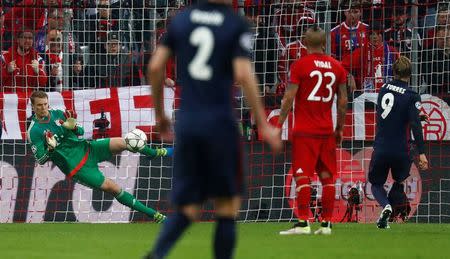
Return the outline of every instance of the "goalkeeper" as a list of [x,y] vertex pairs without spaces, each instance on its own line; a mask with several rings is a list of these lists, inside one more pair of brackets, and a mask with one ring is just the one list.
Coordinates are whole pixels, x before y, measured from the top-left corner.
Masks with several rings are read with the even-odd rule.
[[[119,185],[112,180],[104,176],[98,167],[98,163],[104,161],[109,160],[113,155],[128,149],[124,139],[119,137],[102,139],[89,141],[81,137],[84,133],[83,128],[76,123],[76,113],[69,111],[64,112],[60,110],[49,110],[48,95],[42,91],[34,91],[30,98],[32,107],[35,113],[27,132],[33,154],[40,165],[50,160],[68,177],[82,184],[94,189],[98,189],[111,194],[122,204],[130,208],[146,214],[160,224],[167,217],[153,209],[146,206],[139,201],[131,194],[121,189]],[[140,150],[128,150],[132,152],[138,152],[150,158],[152,158],[172,155],[172,148],[152,149],[146,145]]]

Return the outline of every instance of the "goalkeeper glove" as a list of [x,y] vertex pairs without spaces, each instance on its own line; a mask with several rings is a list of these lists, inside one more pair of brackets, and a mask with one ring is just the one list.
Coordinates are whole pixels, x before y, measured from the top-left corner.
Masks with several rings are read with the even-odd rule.
[[75,111],[71,110],[65,110],[64,115],[67,118],[65,119],[72,118],[77,119],[77,113]]
[[60,120],[61,125],[65,128],[69,130],[75,130],[77,125],[77,123],[76,119],[72,118],[68,118],[68,119],[65,120],[67,121]]
[[51,131],[47,131],[44,133],[46,141],[48,148],[49,151],[53,151],[56,147],[58,144],[58,143],[54,135]]
[[69,130],[75,130],[77,125],[77,120],[76,122],[77,115],[75,111],[71,110],[66,110],[64,113],[65,118],[66,116],[66,121],[60,120],[61,125],[65,128]]

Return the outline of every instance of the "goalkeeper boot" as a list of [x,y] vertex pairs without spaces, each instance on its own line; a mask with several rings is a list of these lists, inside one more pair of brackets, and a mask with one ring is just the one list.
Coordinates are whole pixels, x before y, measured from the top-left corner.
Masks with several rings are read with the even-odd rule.
[[389,220],[391,213],[392,215],[392,208],[389,204],[385,206],[380,215],[380,217],[376,223],[378,228],[383,229],[390,228],[389,224],[388,223],[388,218]]
[[172,157],[173,155],[173,148],[158,148],[160,149],[156,149],[156,156],[159,157]]
[[311,234],[311,229],[308,220],[300,220],[298,223],[294,224],[293,228],[284,231],[280,231],[279,234],[282,235],[307,235]]
[[322,221],[321,223],[321,227],[317,230],[314,233],[314,234],[319,235],[330,235],[332,231],[331,229],[332,227],[331,221]]
[[155,222],[158,223],[162,223],[166,220],[166,216],[158,212],[156,212],[153,217],[154,217]]

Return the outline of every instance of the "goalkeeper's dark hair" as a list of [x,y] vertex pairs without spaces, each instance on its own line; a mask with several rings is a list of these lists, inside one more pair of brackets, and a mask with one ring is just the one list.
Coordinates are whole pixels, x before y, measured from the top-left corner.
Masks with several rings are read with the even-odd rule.
[[408,58],[404,56],[400,56],[394,63],[393,65],[393,69],[394,77],[397,79],[405,79],[410,77],[412,72],[412,67],[411,62]]
[[33,105],[34,103],[34,99],[37,98],[44,98],[48,99],[48,94],[43,91],[37,90],[39,91],[34,91],[30,97],[30,100]]

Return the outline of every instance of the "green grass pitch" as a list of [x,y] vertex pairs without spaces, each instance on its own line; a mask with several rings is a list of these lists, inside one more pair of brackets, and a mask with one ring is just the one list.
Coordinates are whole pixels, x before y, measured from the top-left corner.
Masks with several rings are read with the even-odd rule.
[[[391,229],[385,230],[376,229],[375,224],[334,224],[332,236],[278,236],[278,231],[289,228],[292,223],[239,223],[238,228],[238,243],[235,258],[256,259],[272,258],[276,259],[313,258],[357,258],[361,259],[378,258],[450,258],[450,224],[393,224]],[[140,258],[153,244],[161,226],[153,223],[123,224],[96,224],[62,223],[56,224],[47,223],[43,224],[0,224],[0,258],[37,259],[67,258],[98,259],[102,258],[115,259]],[[211,241],[214,227],[213,223],[198,223],[189,228],[168,258],[196,259],[212,258]],[[313,231],[317,228],[319,224],[314,224]]]

